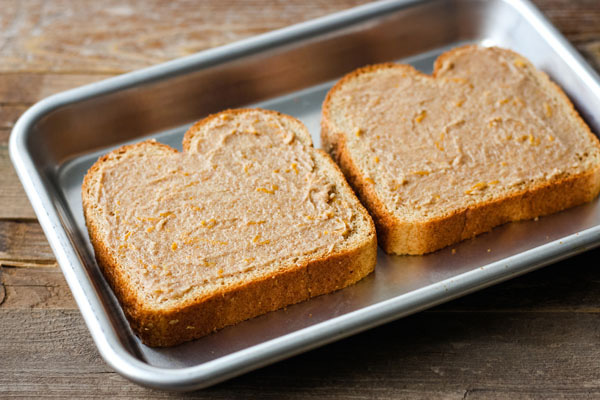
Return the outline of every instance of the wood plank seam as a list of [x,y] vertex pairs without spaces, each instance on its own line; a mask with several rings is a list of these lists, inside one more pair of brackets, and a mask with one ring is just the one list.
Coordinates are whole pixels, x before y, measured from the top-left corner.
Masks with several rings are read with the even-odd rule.
[[36,267],[51,268],[58,267],[57,261],[51,260],[42,260],[34,259],[30,260],[18,259],[0,259],[0,267],[13,268],[25,268]]
[[0,265],[0,308],[4,302],[6,298],[6,291],[4,286],[3,275],[3,268],[1,264]]

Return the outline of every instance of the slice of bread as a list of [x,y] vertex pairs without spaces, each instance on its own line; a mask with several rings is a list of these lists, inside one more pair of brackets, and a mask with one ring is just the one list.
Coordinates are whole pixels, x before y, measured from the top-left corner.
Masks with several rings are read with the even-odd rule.
[[433,76],[425,75],[408,65],[386,64],[365,67],[348,74],[330,90],[323,105],[322,138],[325,147],[331,153],[375,220],[379,243],[386,252],[400,254],[424,254],[474,236],[506,222],[533,218],[552,213],[592,200],[600,190],[600,145],[562,90],[526,59],[510,50],[466,45],[443,54],[436,60]]
[[377,244],[373,222],[350,188],[336,165],[326,153],[313,147],[308,131],[299,120],[271,111],[246,109],[225,111],[208,117],[192,126],[185,135],[183,153],[152,140],[122,147],[100,158],[86,174],[82,189],[84,214],[98,263],[117,296],[134,331],[146,345],[170,346],[202,336],[231,324],[353,284],[371,272],[375,265]]

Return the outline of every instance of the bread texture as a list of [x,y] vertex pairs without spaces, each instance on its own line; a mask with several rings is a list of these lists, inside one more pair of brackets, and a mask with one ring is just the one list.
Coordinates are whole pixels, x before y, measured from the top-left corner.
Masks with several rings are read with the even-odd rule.
[[321,135],[324,146],[334,158],[374,219],[380,245],[388,253],[417,255],[428,253],[487,231],[506,222],[535,218],[591,201],[600,192],[600,144],[561,89],[523,57],[513,51],[492,47],[465,46],[444,53],[436,60],[433,75],[422,74],[409,65],[383,64],[364,67],[345,76],[329,91],[323,106]]
[[189,129],[183,140],[183,153],[151,140],[119,148],[100,158],[85,175],[82,190],[84,215],[98,264],[120,302],[134,332],[149,346],[170,346],[203,336],[228,325],[351,285],[369,274],[375,266],[377,244],[373,222],[348,185],[339,169],[327,154],[313,147],[309,133],[303,124],[294,118],[271,111],[252,109],[224,111],[201,120]]

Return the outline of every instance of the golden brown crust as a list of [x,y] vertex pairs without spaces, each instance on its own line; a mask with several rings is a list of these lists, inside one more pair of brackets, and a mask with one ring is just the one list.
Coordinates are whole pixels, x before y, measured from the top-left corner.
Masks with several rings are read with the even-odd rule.
[[[600,191],[600,167],[575,176],[570,176],[544,184],[540,184],[491,202],[486,202],[456,211],[446,216],[422,221],[409,222],[398,219],[385,205],[377,195],[373,186],[363,175],[352,158],[346,144],[346,134],[335,130],[331,121],[330,110],[333,95],[348,82],[363,74],[389,68],[402,69],[409,73],[428,78],[435,79],[442,66],[458,52],[464,51],[477,47],[473,44],[453,49],[439,56],[434,65],[433,75],[422,74],[411,66],[389,63],[368,66],[356,70],[343,77],[328,93],[324,102],[322,111],[321,134],[323,144],[340,166],[344,174],[373,218],[377,229],[378,243],[387,253],[416,255],[425,254],[488,231],[497,226],[508,222],[529,219],[549,214],[591,201]],[[590,138],[598,144],[598,140],[575,110],[571,102],[561,89],[542,72],[538,70],[536,75],[568,104],[568,111],[585,129]]]
[[[145,344],[155,347],[170,346],[200,337],[227,326],[232,325],[244,320],[300,302],[319,295],[335,291],[357,282],[373,270],[376,254],[376,241],[372,240],[363,243],[357,248],[341,253],[313,260],[307,264],[258,280],[254,280],[222,293],[216,293],[199,301],[165,311],[148,311],[136,304],[131,309],[129,304],[124,304],[129,312],[128,316],[132,327]],[[178,321],[172,325],[170,321]],[[196,329],[187,329],[192,326]]]
[[[359,211],[369,223],[369,231],[363,241],[353,248],[311,260],[306,263],[260,279],[254,279],[209,296],[192,299],[166,310],[155,309],[140,301],[125,272],[119,266],[115,253],[100,240],[99,229],[92,215],[94,204],[89,192],[91,183],[102,164],[121,153],[146,146],[156,146],[162,150],[178,152],[170,147],[152,141],[122,147],[100,158],[87,172],[82,188],[83,208],[91,242],[94,248],[98,264],[120,302],[133,330],[146,345],[160,347],[174,345],[203,336],[223,327],[323,294],[340,289],[356,282],[374,270],[377,247],[374,225],[367,211],[359,204]],[[183,149],[189,149],[191,135],[222,112],[210,116],[194,125],[185,136]],[[324,159],[335,172],[340,185],[351,191],[338,167],[325,153],[314,149],[324,155]],[[295,124],[302,124],[291,117],[271,111],[264,111],[280,118],[288,118]],[[254,110],[228,110],[227,113],[241,113]]]
[[93,180],[100,169],[101,165],[107,162],[112,158],[129,151],[149,146],[155,147],[165,151],[176,153],[178,151],[168,146],[153,140],[149,140],[140,143],[123,146],[99,158],[86,173],[82,186],[82,199],[84,216],[88,230],[90,240],[95,252],[95,256],[104,276],[113,289],[116,295],[123,307],[125,314],[130,321],[136,310],[138,311],[144,307],[139,301],[129,279],[125,276],[121,268],[115,268],[118,264],[114,252],[103,243],[100,239],[100,230],[95,221],[90,214],[95,206],[89,192]]
[[242,108],[240,109],[229,109],[221,111],[217,113],[211,114],[193,124],[186,132],[182,142],[184,151],[188,151],[190,149],[192,137],[206,125],[210,123],[213,120],[219,118],[223,115],[228,114],[238,115],[250,112],[259,112],[263,114],[270,115],[275,118],[286,120],[294,125],[296,125],[300,128],[304,135],[301,139],[304,144],[313,147],[312,139],[306,127],[299,121],[293,117],[276,111],[256,108],[254,109],[246,109]]

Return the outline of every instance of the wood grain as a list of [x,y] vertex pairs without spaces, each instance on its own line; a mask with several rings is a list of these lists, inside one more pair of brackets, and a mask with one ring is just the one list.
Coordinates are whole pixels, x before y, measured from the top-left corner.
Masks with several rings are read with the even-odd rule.
[[571,0],[533,0],[534,3],[544,14],[567,38],[596,69],[600,69],[600,2],[596,0],[579,0],[575,2]]
[[43,232],[40,226],[37,222],[23,221],[0,220],[0,262],[5,265],[10,264],[10,261],[48,262],[54,260],[54,256],[50,248]]
[[[415,399],[600,398],[600,268],[600,248],[506,283],[243,376],[199,392],[184,395],[145,389],[117,375],[99,356],[40,227],[12,169],[7,152],[8,136],[18,117],[33,103],[54,93],[167,60],[361,4],[360,0],[259,1],[208,0],[201,2],[184,1],[100,0],[96,1],[54,0],[0,0],[0,398],[157,398],[339,399],[408,398]],[[538,7],[576,47],[596,69],[600,69],[600,2],[596,0],[533,0]]]
[[[561,313],[500,313],[483,316],[468,312],[448,314],[423,313],[407,318],[246,375],[184,397],[216,399],[238,397],[241,393],[245,399],[404,398],[523,398],[527,397],[560,398],[595,397],[600,395],[599,376],[596,361],[600,356],[598,315]],[[177,398],[181,395],[145,389],[127,381],[114,373],[100,359],[77,311],[71,310],[1,310],[0,347],[4,365],[14,366],[0,375],[3,398],[35,397],[41,393],[48,397],[104,398],[108,397]]]
[[[17,120],[20,116],[28,107],[27,105],[12,105],[0,104],[0,131],[6,132],[11,129],[12,129]],[[8,135],[3,133],[0,136],[0,144],[4,145],[7,143]]]
[[1,283],[5,291],[3,301],[0,302],[2,310],[11,309],[31,309],[35,308],[52,309],[76,309],[76,305],[73,299],[69,289],[60,270],[55,263],[46,266],[44,265],[34,266],[30,265],[25,267],[1,266],[2,272],[2,279]]
[[[1,144],[3,136],[0,129],[0,219],[31,219],[35,218],[35,214],[26,195],[9,158],[7,144]],[[9,139],[7,134],[5,140]],[[0,235],[2,235],[1,231],[0,227]],[[0,258],[2,257],[0,252]]]
[[[0,71],[80,73],[94,73],[113,74],[128,71],[168,60],[324,15],[366,2],[358,0],[267,2],[258,0],[244,1],[169,2],[133,0],[123,1],[115,0],[67,2],[36,0],[3,0],[0,18]],[[598,27],[599,3],[594,0],[579,1],[574,6],[571,0],[538,0],[534,2],[564,34],[583,49],[590,43],[599,41]]]
[[593,41],[598,41],[600,36],[600,25],[598,22],[600,19],[600,3],[595,0],[580,0],[576,1],[568,0],[533,0],[533,2],[552,23],[560,30],[562,34],[568,37],[571,42],[582,43]]
[[53,94],[110,77],[112,75],[92,74],[52,74],[16,73],[0,74],[0,172],[0,188],[4,189],[0,191],[0,219],[34,219],[35,215],[9,159],[8,150],[8,141],[10,132],[20,115],[35,102]]
[[196,2],[188,1],[169,2],[156,0],[150,1],[136,0],[70,1],[66,2],[37,0],[3,0],[0,21],[0,71],[80,73],[102,73],[113,74],[128,71],[186,55],[334,12],[366,2],[357,0],[303,1],[286,2],[242,1],[225,0]]

